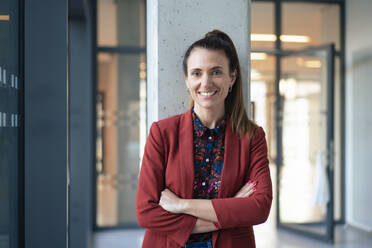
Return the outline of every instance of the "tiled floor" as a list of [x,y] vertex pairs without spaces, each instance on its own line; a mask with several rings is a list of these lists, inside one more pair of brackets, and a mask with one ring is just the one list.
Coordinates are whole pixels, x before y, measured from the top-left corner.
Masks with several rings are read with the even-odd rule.
[[[336,228],[335,244],[328,244],[293,234],[287,231],[277,230],[272,226],[267,223],[256,227],[255,228],[255,233],[257,248],[335,248],[372,248],[372,234],[357,230],[351,227],[340,226]],[[130,230],[104,231],[95,234],[94,240],[95,244],[94,248],[134,248],[141,247],[141,243],[143,238],[144,230],[140,229],[134,229]]]
[[94,234],[94,248],[134,248],[141,247],[142,242],[144,233],[144,229],[132,229],[128,230],[118,230],[102,231]]

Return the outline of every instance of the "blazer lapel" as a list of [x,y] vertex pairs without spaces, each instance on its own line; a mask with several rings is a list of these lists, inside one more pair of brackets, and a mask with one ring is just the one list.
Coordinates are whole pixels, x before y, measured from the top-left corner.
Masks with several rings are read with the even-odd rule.
[[187,112],[182,115],[180,121],[179,144],[180,144],[179,148],[180,170],[181,171],[180,178],[181,186],[183,190],[181,191],[186,195],[182,196],[187,199],[192,199],[193,197],[194,168],[194,162],[193,139],[193,125],[191,107]]
[[[179,145],[180,173],[180,181],[182,189],[183,197],[188,199],[192,199],[193,195],[194,169],[193,133],[193,125],[191,108],[183,114],[180,120]],[[218,194],[218,198],[222,198],[230,196],[235,192],[229,192],[235,188],[232,187],[235,183],[239,168],[239,159],[240,155],[239,142],[239,138],[233,131],[231,127],[230,120],[228,119],[225,132],[225,144],[224,161],[221,178],[221,186]]]
[[230,196],[235,192],[229,192],[235,188],[231,187],[236,183],[236,177],[239,167],[239,159],[240,155],[239,142],[239,138],[233,131],[230,123],[230,119],[228,119],[225,134],[225,144],[224,161],[221,178],[221,184],[220,189],[218,194],[218,198],[222,198]]

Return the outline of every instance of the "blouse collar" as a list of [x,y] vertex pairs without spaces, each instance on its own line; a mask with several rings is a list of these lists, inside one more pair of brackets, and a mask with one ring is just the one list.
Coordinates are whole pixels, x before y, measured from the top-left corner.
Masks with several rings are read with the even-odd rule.
[[218,122],[215,128],[211,129],[204,125],[202,123],[195,113],[194,111],[194,107],[192,107],[192,114],[193,120],[194,132],[200,137],[202,137],[205,133],[210,134],[216,135],[221,134],[223,133],[226,127],[226,122],[227,118],[225,113],[223,117],[219,122]]

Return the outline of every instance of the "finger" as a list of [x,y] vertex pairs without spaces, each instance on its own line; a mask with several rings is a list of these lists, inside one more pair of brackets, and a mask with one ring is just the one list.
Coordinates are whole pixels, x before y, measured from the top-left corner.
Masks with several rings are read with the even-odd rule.
[[247,193],[246,197],[248,197],[253,194],[256,190],[254,187],[253,189],[252,189]]
[[252,187],[247,190],[246,190],[243,192],[242,192],[241,196],[242,195],[241,197],[247,197],[254,193],[256,191],[256,187],[254,187],[256,186]]
[[249,190],[250,189],[245,188],[241,190],[236,194],[235,198],[236,197],[243,197],[247,196],[247,194]]
[[248,181],[243,187],[243,188],[246,187],[252,187],[256,186],[257,182],[255,181]]
[[241,192],[245,192],[244,193],[248,191],[254,187],[254,184],[250,183],[249,183],[245,185],[244,185],[241,190]]
[[246,194],[244,197],[248,197],[252,195],[256,190],[255,186],[254,188],[250,189]]
[[234,196],[237,197],[242,197],[243,193],[244,192],[240,191]]
[[246,184],[245,189],[248,190],[252,189],[255,185],[256,184],[250,183],[248,184]]
[[256,186],[257,185],[257,181],[253,180],[250,180],[246,183],[248,184],[252,184],[250,185]]
[[236,197],[242,197],[246,196],[247,192],[254,187],[254,184],[249,182],[243,186],[238,192],[235,196]]
[[239,197],[245,197],[249,196],[249,194],[250,190],[242,192],[241,196]]

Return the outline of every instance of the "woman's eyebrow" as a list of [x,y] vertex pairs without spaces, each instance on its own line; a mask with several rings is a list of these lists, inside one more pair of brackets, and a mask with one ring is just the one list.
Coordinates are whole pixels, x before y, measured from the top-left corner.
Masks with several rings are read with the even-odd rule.
[[210,70],[223,69],[223,67],[221,66],[215,66],[210,69]]
[[[222,66],[215,66],[213,67],[207,70],[209,70],[223,69],[223,67]],[[191,68],[190,71],[198,70],[199,71],[203,69],[198,68]]]

